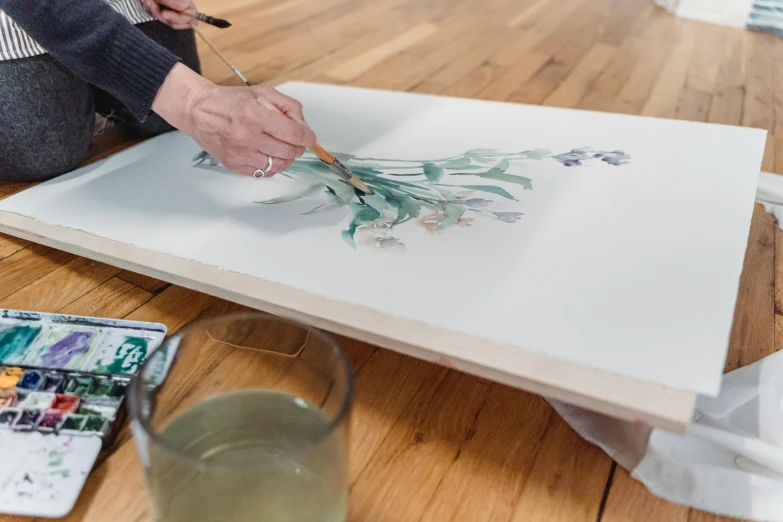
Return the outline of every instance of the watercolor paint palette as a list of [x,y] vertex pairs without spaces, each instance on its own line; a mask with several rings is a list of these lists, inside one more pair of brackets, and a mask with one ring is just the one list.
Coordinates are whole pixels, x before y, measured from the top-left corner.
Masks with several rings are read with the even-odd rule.
[[7,310],[0,310],[0,364],[33,366],[112,374],[136,374],[140,364],[151,350],[160,345],[165,337],[166,327],[160,324],[87,317]]
[[[0,310],[0,463],[0,513],[55,518],[65,516],[73,507],[99,452],[111,445],[126,417],[125,394],[132,378],[148,355],[162,344],[167,328],[162,324],[7,310]],[[176,348],[172,347],[159,371],[161,380],[168,371]]]
[[7,429],[18,431],[37,431],[42,433],[95,435],[101,437],[104,447],[110,445],[124,416],[124,402],[125,392],[130,381],[129,377],[85,373],[66,370],[45,370],[35,367],[0,367],[0,430]]

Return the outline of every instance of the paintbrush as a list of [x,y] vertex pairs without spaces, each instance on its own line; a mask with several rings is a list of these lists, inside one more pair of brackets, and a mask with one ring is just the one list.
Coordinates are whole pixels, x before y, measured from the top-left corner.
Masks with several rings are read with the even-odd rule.
[[194,10],[186,10],[181,13],[194,19],[205,23],[222,29],[230,27],[232,24],[226,20],[212,17],[203,13],[198,12]]
[[205,23],[222,29],[230,27],[232,24],[226,20],[213,17],[197,11],[194,9],[188,9],[184,11],[176,11],[195,20],[200,21]]
[[[341,162],[317,143],[315,143],[309,149],[323,162],[330,166],[333,171],[342,179],[360,191],[366,194],[373,194],[372,190],[354,174]],[[242,82],[249,86],[251,85],[245,77],[209,39],[205,37],[201,31],[195,26],[194,30],[204,41],[237,76]],[[290,117],[260,96],[257,101],[261,103],[267,108],[280,114],[290,119]]]

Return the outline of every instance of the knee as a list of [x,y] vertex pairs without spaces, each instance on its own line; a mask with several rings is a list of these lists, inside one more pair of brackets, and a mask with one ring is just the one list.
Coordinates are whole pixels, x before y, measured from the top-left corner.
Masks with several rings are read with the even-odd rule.
[[71,132],[55,133],[50,132],[32,133],[28,136],[14,136],[14,142],[4,140],[0,136],[0,181],[31,182],[44,181],[68,172],[80,166],[87,157],[92,139],[92,129],[89,125],[86,129],[71,129]]

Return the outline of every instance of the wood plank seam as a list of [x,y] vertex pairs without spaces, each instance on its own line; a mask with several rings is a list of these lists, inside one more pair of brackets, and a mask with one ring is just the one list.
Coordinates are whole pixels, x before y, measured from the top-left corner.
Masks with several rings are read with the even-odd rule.
[[[490,396],[490,390],[488,390],[485,397],[477,411],[475,413],[470,425],[455,452],[453,460],[449,465],[449,467],[453,466],[459,459],[464,446],[469,442],[475,433],[478,419],[486,406]],[[423,509],[421,515],[418,520],[419,522],[422,520],[436,496],[447,475],[448,470],[443,473],[439,481],[433,490],[433,493]]]

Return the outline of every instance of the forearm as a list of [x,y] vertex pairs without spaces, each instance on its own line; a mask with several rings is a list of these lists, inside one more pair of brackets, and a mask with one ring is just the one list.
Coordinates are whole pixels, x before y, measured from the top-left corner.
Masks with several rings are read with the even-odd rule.
[[102,0],[0,0],[0,8],[55,58],[80,78],[112,94],[129,108],[136,118],[143,121],[150,113],[154,99],[167,76],[179,59],[166,49],[150,39]]

